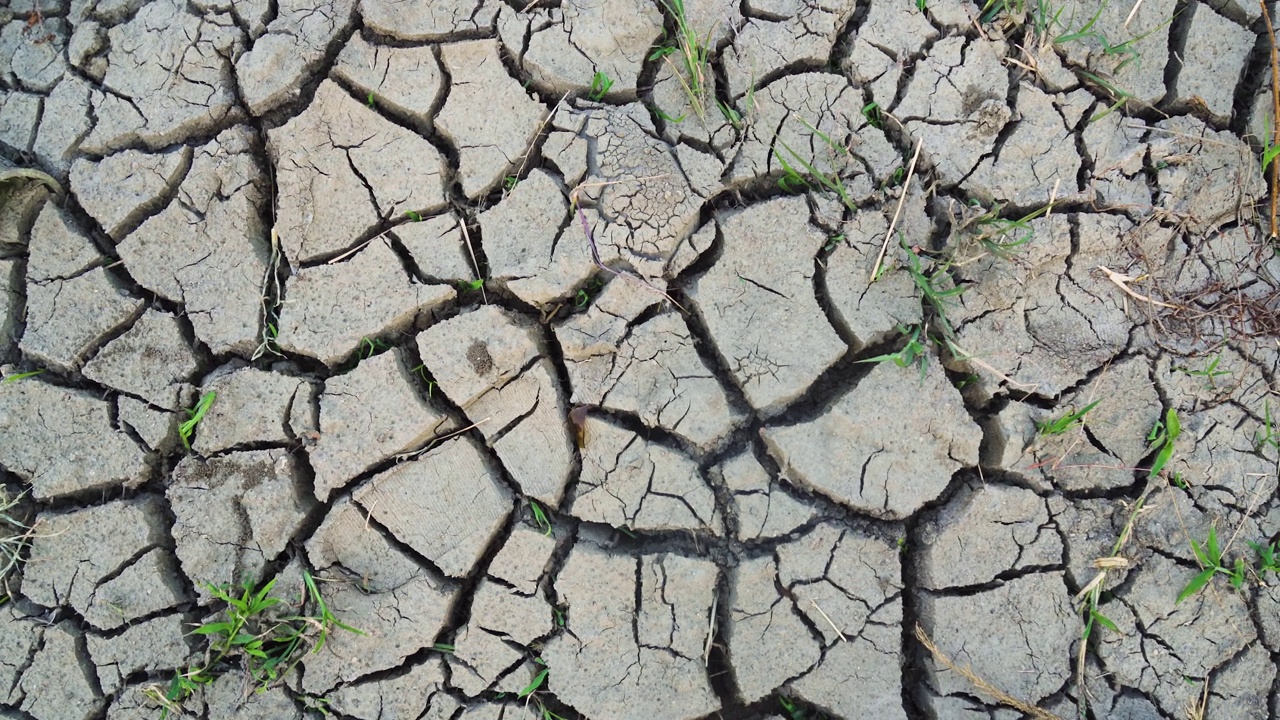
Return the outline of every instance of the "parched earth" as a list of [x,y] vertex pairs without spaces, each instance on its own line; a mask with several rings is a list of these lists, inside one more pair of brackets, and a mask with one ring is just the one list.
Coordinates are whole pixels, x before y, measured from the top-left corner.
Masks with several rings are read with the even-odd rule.
[[[0,719],[65,720],[160,718],[147,693],[205,658],[207,639],[190,631],[224,609],[210,588],[275,581],[274,595],[296,604],[310,572],[333,615],[364,634],[335,630],[323,647],[260,693],[234,655],[170,717],[399,719],[992,718],[1257,718],[1280,712],[1280,578],[1253,551],[1279,538],[1280,264],[1272,250],[1261,149],[1271,128],[1270,45],[1259,7],[1244,0],[1065,1],[1048,14],[1003,12],[960,0],[689,0],[682,19],[662,0],[12,0],[0,12],[0,171],[39,169],[61,187],[15,176],[0,188],[0,476],[13,520],[33,527],[0,596]],[[1211,533],[1222,550],[1222,572],[1180,602]],[[676,45],[686,28],[709,50],[709,64],[691,68]]]

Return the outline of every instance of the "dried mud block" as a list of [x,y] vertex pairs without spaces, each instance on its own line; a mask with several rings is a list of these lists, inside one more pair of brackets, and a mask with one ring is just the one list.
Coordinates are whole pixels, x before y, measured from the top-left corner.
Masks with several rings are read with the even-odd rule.
[[198,134],[209,133],[238,113],[230,60],[242,49],[244,38],[231,15],[210,12],[196,15],[196,9],[178,0],[162,0],[143,4],[128,22],[109,29],[108,65],[102,83],[108,92],[93,91],[93,114],[97,121],[83,146],[87,151],[104,154],[128,145],[143,144],[151,148],[162,148]]
[[24,303],[22,290],[23,285],[20,273],[18,260],[0,260],[0,361],[7,361],[17,343],[16,332]]
[[975,261],[960,271],[961,280],[969,281],[967,290],[947,314],[956,329],[956,345],[969,356],[979,358],[985,366],[970,366],[962,360],[953,363],[956,369],[980,374],[975,390],[988,397],[997,384],[1006,384],[1012,389],[1052,397],[1080,382],[1091,372],[1116,356],[1128,343],[1131,329],[1138,319],[1125,314],[1126,297],[1096,267],[1100,265],[1117,266],[1119,239],[1136,230],[1132,223],[1118,216],[1083,214],[1074,216],[1079,242],[1073,253],[1072,220],[1062,214],[1031,221],[1032,237],[1013,263],[990,256]]
[[1252,32],[1206,7],[1197,6],[1193,11],[1189,27],[1186,31],[1186,44],[1180,55],[1183,64],[1175,82],[1177,96],[1188,102],[1201,104],[1221,122],[1228,122],[1232,115],[1235,89],[1241,80],[1257,36]]
[[471,252],[458,219],[451,213],[416,222],[406,223],[396,227],[392,232],[408,252],[417,268],[429,280],[451,282],[469,282],[476,277],[470,261]]
[[410,666],[406,672],[397,673],[390,677],[358,684],[340,686],[326,696],[329,700],[328,707],[334,711],[361,720],[389,720],[393,718],[422,718],[429,708],[441,702],[445,681],[439,658],[430,658],[424,662]]
[[0,142],[22,152],[30,152],[38,129],[43,102],[43,97],[36,94],[11,90],[0,97]]
[[[845,241],[838,244],[826,260],[825,285],[831,304],[835,322],[840,323],[859,342],[855,350],[893,338],[900,327],[919,325],[922,320],[922,304],[913,279],[908,272],[888,272],[872,283],[870,278],[890,223],[880,212],[857,212],[850,221],[839,226]],[[898,248],[891,248],[883,263],[908,268],[905,252]],[[910,244],[914,244],[913,234],[904,234]]]
[[752,120],[744,133],[742,146],[731,163],[728,175],[736,182],[750,182],[763,175],[781,175],[784,171],[783,162],[803,172],[806,162],[827,177],[839,176],[851,202],[863,201],[904,162],[897,150],[889,144],[882,131],[872,127],[861,111],[863,104],[862,95],[842,76],[825,73],[803,73],[783,76],[757,91],[753,99]]
[[916,559],[920,586],[927,590],[944,590],[990,583],[1002,574],[1061,564],[1064,556],[1063,540],[1054,524],[1048,501],[1029,490],[1001,485],[971,483],[964,486],[950,502],[921,525],[919,540],[911,543],[920,549]]
[[1272,687],[1277,677],[1277,669],[1266,649],[1257,642],[1247,647],[1213,675],[1211,695],[1212,699],[1205,709],[1216,718],[1220,717],[1226,720],[1241,720],[1269,716],[1268,702]]
[[104,264],[102,257],[87,233],[83,231],[72,217],[56,203],[45,203],[31,227],[28,249],[27,279],[29,283],[46,283],[50,281],[71,279],[98,265]]
[[[1193,563],[1182,564],[1155,553],[1133,570],[1120,602],[1107,603],[1101,610],[1119,629],[1120,633],[1102,632],[1097,652],[1112,684],[1119,688],[1133,688],[1153,698],[1163,713],[1173,717],[1201,698],[1201,684],[1184,682],[1184,677],[1201,678],[1216,677],[1258,637],[1245,600],[1222,580],[1211,581],[1216,587],[1207,588],[1180,603],[1175,602],[1180,592],[1198,570]],[[1270,688],[1272,677],[1254,676],[1246,686]],[[1223,695],[1223,709],[1239,699]]]
[[518,592],[530,596],[535,593],[548,568],[556,543],[555,538],[522,524],[517,524],[490,564],[487,571],[489,575],[511,585]]
[[422,285],[407,276],[399,258],[385,241],[376,239],[346,262],[302,269],[287,284],[287,300],[281,312],[277,341],[282,349],[317,358],[330,367],[337,366],[358,350],[364,338],[411,330],[421,317],[456,297],[454,289],[441,285]]
[[[853,15],[857,4],[854,0],[835,0],[819,3],[794,2],[783,0],[779,2],[754,2],[743,6],[756,12],[745,20],[735,34],[732,44],[724,49],[723,58],[730,97],[741,97],[763,78],[772,77],[795,67],[818,68],[825,66],[839,36]],[[706,33],[706,28],[692,28],[701,35]]]
[[71,622],[67,621],[43,631],[40,648],[34,653],[16,685],[9,689],[9,703],[38,720],[87,720],[99,715],[106,701],[95,689],[93,679],[93,666],[82,650],[85,634]]
[[971,174],[963,180],[962,186],[968,194],[987,204],[1011,204],[1018,207],[1040,206],[1073,195],[1078,189],[1077,178],[1082,162],[1075,148],[1074,134],[1054,102],[1055,98],[1025,82],[1018,89],[1015,114],[1008,124],[1013,129],[1002,131],[1002,142],[995,155],[982,159]]
[[760,434],[788,480],[813,489],[856,510],[886,519],[903,519],[940,495],[959,468],[976,465],[982,433],[965,410],[960,395],[936,363],[930,363],[923,379],[914,367],[899,367],[890,363],[880,363],[854,388],[843,395],[818,419],[793,425],[765,427]]
[[[448,97],[435,119],[435,126],[459,151],[459,177],[464,195],[474,198],[490,190],[506,175],[520,166],[523,155],[532,151],[531,143],[538,132],[548,111],[522,87],[516,79],[508,75],[500,57],[497,39],[445,44],[441,49],[441,61],[451,81]],[[480,117],[486,118],[487,122],[475,122]]]
[[256,135],[246,126],[236,126],[195,150],[192,165],[173,201],[164,210],[146,221],[117,245],[117,249],[135,281],[168,300],[181,303],[193,326],[195,335],[215,355],[232,353],[249,356],[261,341],[259,325],[263,281],[269,262],[269,240],[261,214],[267,202],[267,177],[255,154]]
[[160,209],[167,194],[178,186],[190,168],[191,148],[184,146],[176,150],[163,153],[150,153],[134,150],[126,150],[99,160],[79,158],[71,166],[70,179],[71,189],[83,208],[96,220],[109,237],[118,241],[136,227],[150,214]]
[[379,34],[407,41],[435,41],[446,40],[455,35],[491,28],[497,13],[505,6],[494,0],[435,0],[429,3],[405,2],[398,0],[361,0],[360,9],[365,25]]
[[46,384],[36,377],[0,385],[0,462],[6,469],[32,484],[32,494],[39,501],[118,486],[135,487],[143,482],[151,471],[148,457],[126,434],[113,428],[109,404],[92,394]]
[[[564,192],[548,173],[535,169],[497,205],[478,217],[489,267],[489,276],[505,286],[520,299],[535,305],[542,305],[551,300],[541,290],[546,281],[524,282],[529,278],[534,278],[552,270],[559,242],[575,242],[569,230],[574,229]],[[562,238],[562,228],[567,236]]]
[[280,0],[275,6],[275,16],[267,26],[265,34],[256,38],[251,48],[235,61],[235,70],[238,86],[250,112],[257,117],[299,96],[300,89],[324,65],[326,53],[340,35],[347,34],[353,20],[356,0]]
[[[623,323],[616,347],[603,344],[564,355],[573,393],[572,403],[598,405],[608,409],[635,414],[645,425],[666,429],[685,438],[703,450],[712,448],[727,436],[740,419],[716,376],[697,353],[692,334],[678,314],[667,312],[635,326]],[[565,338],[563,329],[557,332],[559,338]]]
[[934,169],[943,187],[960,184],[994,149],[997,138],[1013,115],[1007,104],[1008,76],[1001,61],[1007,51],[1003,42],[953,36],[938,41],[931,47],[928,55],[918,64],[901,101],[891,108],[891,112],[903,122],[913,144],[921,144],[921,161]]
[[200,391],[201,396],[212,391],[217,395],[198,426],[193,447],[200,454],[209,455],[246,443],[268,443],[285,444],[296,440],[290,422],[293,407],[298,404],[308,407],[315,401],[315,387],[307,380],[248,367],[242,367],[206,380]]
[[1097,205],[1101,210],[1109,207],[1142,209],[1151,206],[1151,191],[1144,172],[1144,167],[1147,145],[1144,141],[1145,131],[1120,112],[1112,112],[1087,124],[1081,134],[1086,154],[1092,159],[1088,187],[1095,195]]
[[156,310],[148,310],[124,334],[109,342],[84,366],[83,373],[86,378],[115,389],[135,395],[158,407],[173,411],[180,409],[184,392],[199,367],[199,360],[191,349],[175,316]]
[[[1156,423],[1164,419],[1162,400],[1150,378],[1151,366],[1147,359],[1139,356],[1122,360],[1110,366],[1092,383],[1064,396],[1055,410],[1043,410],[1013,401],[987,424],[988,437],[983,460],[985,465],[999,467],[1021,474],[1041,490],[1056,488],[1067,491],[1106,490],[1129,486],[1134,482],[1133,469],[1150,454],[1147,436]],[[1088,431],[1073,430],[1057,434],[1047,434],[1040,431],[1039,426],[1085,408],[1097,402],[1084,418]]]
[[894,546],[882,540],[870,538],[828,524],[819,526],[796,541],[779,546],[776,559],[764,557],[743,562],[731,578],[729,625],[726,630],[734,674],[744,700],[751,703],[781,688],[841,717],[904,718],[901,703],[901,657],[902,585]]
[[1179,414],[1182,429],[1173,458],[1165,470],[1170,473],[1180,473],[1184,480],[1195,486],[1209,486],[1229,494],[1228,504],[1243,512],[1273,496],[1277,488],[1277,465],[1272,452],[1257,452],[1260,436],[1264,434],[1266,401],[1261,401],[1249,412],[1229,403],[1192,413],[1184,411]]
[[167,494],[175,519],[172,533],[184,574],[193,582],[202,597],[208,598],[208,586],[258,584],[266,564],[276,559],[299,529],[314,504],[302,485],[294,459],[282,449],[232,453],[209,460],[185,457],[174,470]]
[[895,58],[905,59],[919,54],[922,48],[939,35],[938,31],[929,21],[929,15],[937,15],[938,8],[932,4],[927,7],[927,13],[914,4],[908,3],[874,3],[858,28],[857,37],[868,39]]
[[[1131,94],[1137,103],[1155,105],[1167,94],[1164,74],[1169,55],[1171,27],[1176,8],[1176,0],[1155,0],[1136,7],[1104,0],[1082,0],[1071,7],[1080,24],[1092,20],[1091,29],[1094,34],[1062,45],[1066,61],[1095,75],[1106,77],[1111,84]],[[1114,48],[1127,44],[1130,52],[1115,52]],[[1237,77],[1217,79],[1220,83],[1227,79],[1233,88]]]
[[93,126],[94,121],[90,104],[91,85],[73,74],[63,78],[45,100],[39,129],[31,149],[44,166],[61,175],[66,174],[77,151]]
[[77,370],[104,338],[128,325],[141,314],[144,301],[128,296],[125,288],[101,266],[103,259],[89,239],[60,208],[49,202],[32,226],[27,274],[27,325],[20,344],[23,351],[41,363],[69,372]]
[[[1034,705],[1060,689],[1072,677],[1071,666],[1074,643],[1079,640],[1080,626],[1061,572],[1044,572],[1020,576],[977,594],[960,596],[923,592],[919,601],[921,625],[941,652],[959,666],[970,666],[975,673],[1006,693]],[[976,696],[994,702],[959,674],[948,670],[931,656],[925,659],[928,686],[942,696]]]
[[571,473],[574,451],[568,428],[566,403],[554,367],[545,352],[537,330],[516,315],[495,306],[486,306],[435,325],[418,336],[418,346],[422,359],[443,392],[476,423],[488,446],[494,449],[506,470],[524,493],[555,508],[559,503]]
[[[262,692],[244,693],[244,679],[233,673],[224,673],[207,686],[202,697],[208,708],[204,717],[208,720],[239,720],[246,717],[267,718],[274,720],[303,720],[304,715],[299,705],[281,684]],[[326,651],[330,645],[326,641]]]
[[[334,76],[351,85],[367,98],[371,95],[375,105],[405,116],[427,128],[431,128],[432,114],[444,85],[444,78],[431,46],[395,47],[371,44],[355,33],[347,43],[339,55],[333,71]],[[420,7],[417,3],[401,4],[402,16]]]
[[815,514],[814,509],[795,499],[776,482],[749,451],[737,455],[712,469],[712,475],[717,477],[732,494],[736,511],[736,536],[741,541],[766,540],[786,535],[812,520]]
[[[595,272],[581,220],[585,217],[601,262],[610,268],[621,267],[653,283],[668,276],[671,260],[685,239],[697,228],[702,202],[718,189],[720,169],[713,157],[694,151],[674,150],[658,137],[647,110],[639,103],[622,106],[590,106],[583,108],[562,105],[550,122],[555,149],[563,146],[567,159],[548,156],[557,167],[582,165],[584,174],[578,200],[588,209],[566,228],[555,249],[565,251],[564,265],[587,272],[560,290],[563,294]],[[571,138],[588,140],[585,145],[577,145]]]
[[610,94],[622,97],[634,97],[643,65],[651,49],[662,34],[663,17],[656,6],[642,0],[577,0],[554,8],[533,8],[520,14],[508,12],[499,17],[498,24],[503,44],[512,50],[518,65],[532,76],[534,81],[547,86],[555,94],[589,91],[594,72],[602,72],[615,82]]
[[172,559],[163,548],[168,536],[163,505],[157,497],[144,497],[61,513],[43,512],[38,520],[46,534],[37,534],[32,543],[30,560],[26,567],[21,590],[32,601],[50,608],[68,605],[74,608],[93,626],[102,629],[112,629],[139,617],[171,607],[189,599],[179,583]]
[[188,631],[182,615],[173,614],[159,617],[128,627],[121,634],[110,637],[91,635],[87,636],[87,650],[95,666],[99,685],[105,694],[114,695],[124,687],[126,678],[142,673],[164,673],[183,666],[193,654],[185,637]]
[[[366,635],[338,632],[330,635],[324,652],[305,657],[302,687],[307,693],[322,694],[342,682],[348,687],[357,678],[398,667],[410,656],[431,645],[450,617],[458,588],[438,578],[390,543],[376,527],[370,527],[365,511],[346,499],[339,500],[305,547],[312,565],[324,575],[346,582],[322,583],[322,592],[334,614]],[[438,669],[429,676],[438,676]]]
[[[6,183],[5,192],[0,193],[0,249],[20,251],[29,243],[29,232],[51,194],[49,188],[42,183],[37,182],[13,183]],[[11,168],[10,163],[0,160],[0,172]]]
[[54,280],[44,284],[29,283],[27,294],[27,326],[20,345],[23,351],[38,362],[66,371],[75,371],[103,338],[126,326],[142,312],[144,301],[126,296],[124,289],[100,267],[77,277],[66,280]]
[[637,557],[610,555],[587,540],[577,542],[555,583],[559,599],[569,607],[565,631],[548,640],[542,654],[548,668],[547,689],[586,716],[633,720],[690,720],[718,711],[720,704],[710,685],[702,657],[718,571],[713,563],[666,554]]
[[572,514],[584,520],[638,530],[703,530],[719,536],[722,532],[722,520],[716,507],[714,495],[703,479],[695,461],[683,453],[645,440],[634,433],[594,417],[588,417],[583,425],[582,467],[571,509]]
[[809,209],[803,198],[785,198],[755,205],[720,222],[725,239],[723,255],[713,268],[695,281],[688,291],[730,371],[751,405],[764,414],[775,414],[807,391],[812,382],[849,350],[827,321],[816,299],[813,281],[814,257],[826,241],[825,235],[809,224]]
[[415,388],[413,380],[392,351],[364,360],[352,372],[329,379],[320,400],[319,439],[309,456],[315,472],[315,494],[322,501],[327,500],[331,492],[353,478],[394,455],[417,449],[443,429],[448,420],[446,414],[424,401]]
[[286,256],[294,268],[351,247],[361,236],[387,219],[411,211],[425,214],[444,208],[443,161],[437,149],[423,138],[387,120],[345,92],[331,80],[322,81],[309,108],[282,126],[268,131],[268,150],[276,171],[280,198],[275,227]]
[[24,672],[42,643],[47,626],[32,620],[29,615],[39,612],[39,608],[32,607],[28,602],[19,598],[0,606],[0,657],[5,658],[0,663],[0,687],[6,688],[0,698],[5,703],[21,701],[23,695],[14,692]]
[[1154,133],[1150,143],[1150,161],[1156,166],[1157,206],[1175,215],[1191,233],[1206,233],[1234,220],[1240,213],[1248,218],[1253,202],[1265,192],[1264,180],[1255,155],[1245,143],[1227,131],[1213,131],[1198,120],[1188,117],[1179,117],[1159,122],[1156,126],[1170,133]]
[[403,463],[373,478],[354,492],[353,497],[368,513],[398,539],[434,563],[449,577],[463,577],[469,574],[512,511],[512,495],[477,443],[463,435],[444,442],[417,459]]
[[118,418],[120,423],[133,431],[145,444],[147,449],[158,452],[169,452],[178,445],[178,414],[174,412],[156,410],[144,402],[122,394],[117,399]]
[[553,630],[551,606],[542,597],[517,594],[489,580],[481,580],[472,599],[470,619],[454,639],[454,652],[446,657],[452,671],[450,683],[468,696],[474,697],[488,689],[510,670],[514,670],[531,653],[529,646]]
[[25,19],[9,22],[0,32],[0,47],[4,48],[0,55],[5,61],[1,74],[12,81],[5,84],[41,93],[49,93],[67,70],[64,52],[70,32],[65,18],[49,17],[40,19],[39,27],[29,27]]

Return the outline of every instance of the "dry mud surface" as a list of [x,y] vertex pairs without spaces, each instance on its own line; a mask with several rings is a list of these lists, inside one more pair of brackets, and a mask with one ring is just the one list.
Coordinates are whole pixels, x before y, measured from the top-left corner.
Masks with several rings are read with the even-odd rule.
[[[12,0],[0,12],[0,157],[51,174],[66,192],[19,179],[0,184],[0,477],[16,520],[34,527],[0,602],[0,719],[159,718],[144,692],[200,659],[207,644],[191,629],[218,616],[210,586],[277,581],[275,594],[294,603],[310,571],[334,615],[365,633],[338,632],[279,682],[258,693],[233,657],[183,707],[200,718],[740,720],[793,717],[884,718],[1099,718],[1260,718],[1279,710],[1280,579],[1248,548],[1280,537],[1277,491],[1280,265],[1269,248],[1260,137],[1271,127],[1267,38],[1259,8],[1245,0],[1068,1],[1044,33],[1033,16],[980,18],[981,2],[892,0],[685,0],[688,25],[712,51],[698,92],[681,58],[676,17],[658,0]],[[1212,527],[1224,548],[1224,573],[1177,603]],[[1161,446],[1151,431],[1174,412],[1182,426],[1164,470],[1149,478]],[[1047,435],[1037,425],[1092,405],[1084,425]],[[215,396],[185,448],[178,425],[207,393]],[[1080,592],[1096,587],[1099,615],[1085,642]],[[924,357],[883,361],[917,336]],[[882,275],[868,282],[892,224]],[[1226,575],[1238,558],[1246,563],[1238,590]]]

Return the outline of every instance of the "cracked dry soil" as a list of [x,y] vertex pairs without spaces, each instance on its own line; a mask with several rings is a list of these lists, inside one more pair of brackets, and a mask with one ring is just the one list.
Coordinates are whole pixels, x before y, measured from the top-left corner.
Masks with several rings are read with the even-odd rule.
[[[1271,125],[1267,35],[1259,7],[1240,0],[1067,1],[1056,36],[958,0],[768,0],[686,0],[687,23],[711,49],[704,97],[695,103],[678,53],[663,55],[679,26],[661,0],[12,0],[0,12],[0,159],[51,174],[66,192],[16,180],[0,188],[0,363],[0,482],[34,531],[0,603],[0,719],[133,720],[161,715],[142,693],[205,652],[191,629],[220,609],[208,586],[276,581],[279,597],[296,598],[309,571],[335,615],[366,634],[339,632],[280,682],[257,694],[235,663],[184,703],[190,717],[227,718],[692,720],[696,718],[1017,718],[1007,697],[1059,717],[1150,719],[1266,717],[1280,711],[1280,579],[1253,566],[1239,591],[1222,577],[1183,603],[1174,601],[1200,567],[1191,545],[1216,527],[1229,563],[1280,537],[1272,399],[1280,379],[1280,265],[1268,247],[1259,139]],[[1100,572],[1095,561],[1112,555],[1098,609],[1109,620],[1084,639],[1078,596]],[[1173,410],[1182,421],[1171,462],[1153,478],[1151,430]],[[1082,427],[1045,437],[1037,425],[1097,401]],[[905,348],[911,327],[925,339],[924,363],[867,362]],[[217,393],[186,449],[177,428],[205,394]],[[891,225],[887,273],[867,282]],[[916,281],[930,276],[933,290],[962,289],[933,304]],[[613,84],[592,100],[596,72]]]

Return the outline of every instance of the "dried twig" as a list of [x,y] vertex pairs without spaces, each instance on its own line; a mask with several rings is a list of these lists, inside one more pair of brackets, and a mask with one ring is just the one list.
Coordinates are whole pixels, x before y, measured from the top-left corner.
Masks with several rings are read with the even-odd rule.
[[709,667],[709,658],[713,645],[714,637],[716,632],[718,601],[718,596],[713,596],[713,602],[710,613],[708,630],[704,648],[704,667]]
[[842,641],[848,642],[847,638],[840,629],[822,609],[815,600],[811,599],[810,601],[813,606],[828,623]]
[[909,165],[907,173],[902,187],[902,191],[893,217],[876,261],[871,272],[869,283],[874,282],[878,276],[889,243],[895,229],[905,202],[913,175],[922,147],[922,139],[917,141],[917,145]]
[[1013,697],[996,687],[973,671],[969,666],[958,666],[933,643],[918,623],[915,628],[915,637],[933,656],[937,662],[947,669],[955,672],[968,680],[979,691],[995,699],[1002,704],[1020,711],[1038,720],[1064,720],[1058,716]]
[[1128,287],[1127,283],[1140,279],[1113,271],[1106,267],[1099,265],[1098,269],[1102,270],[1107,276],[1110,281],[1128,295],[1137,300],[1157,306],[1174,309],[1180,309],[1180,306],[1175,305],[1162,302],[1136,292]]

